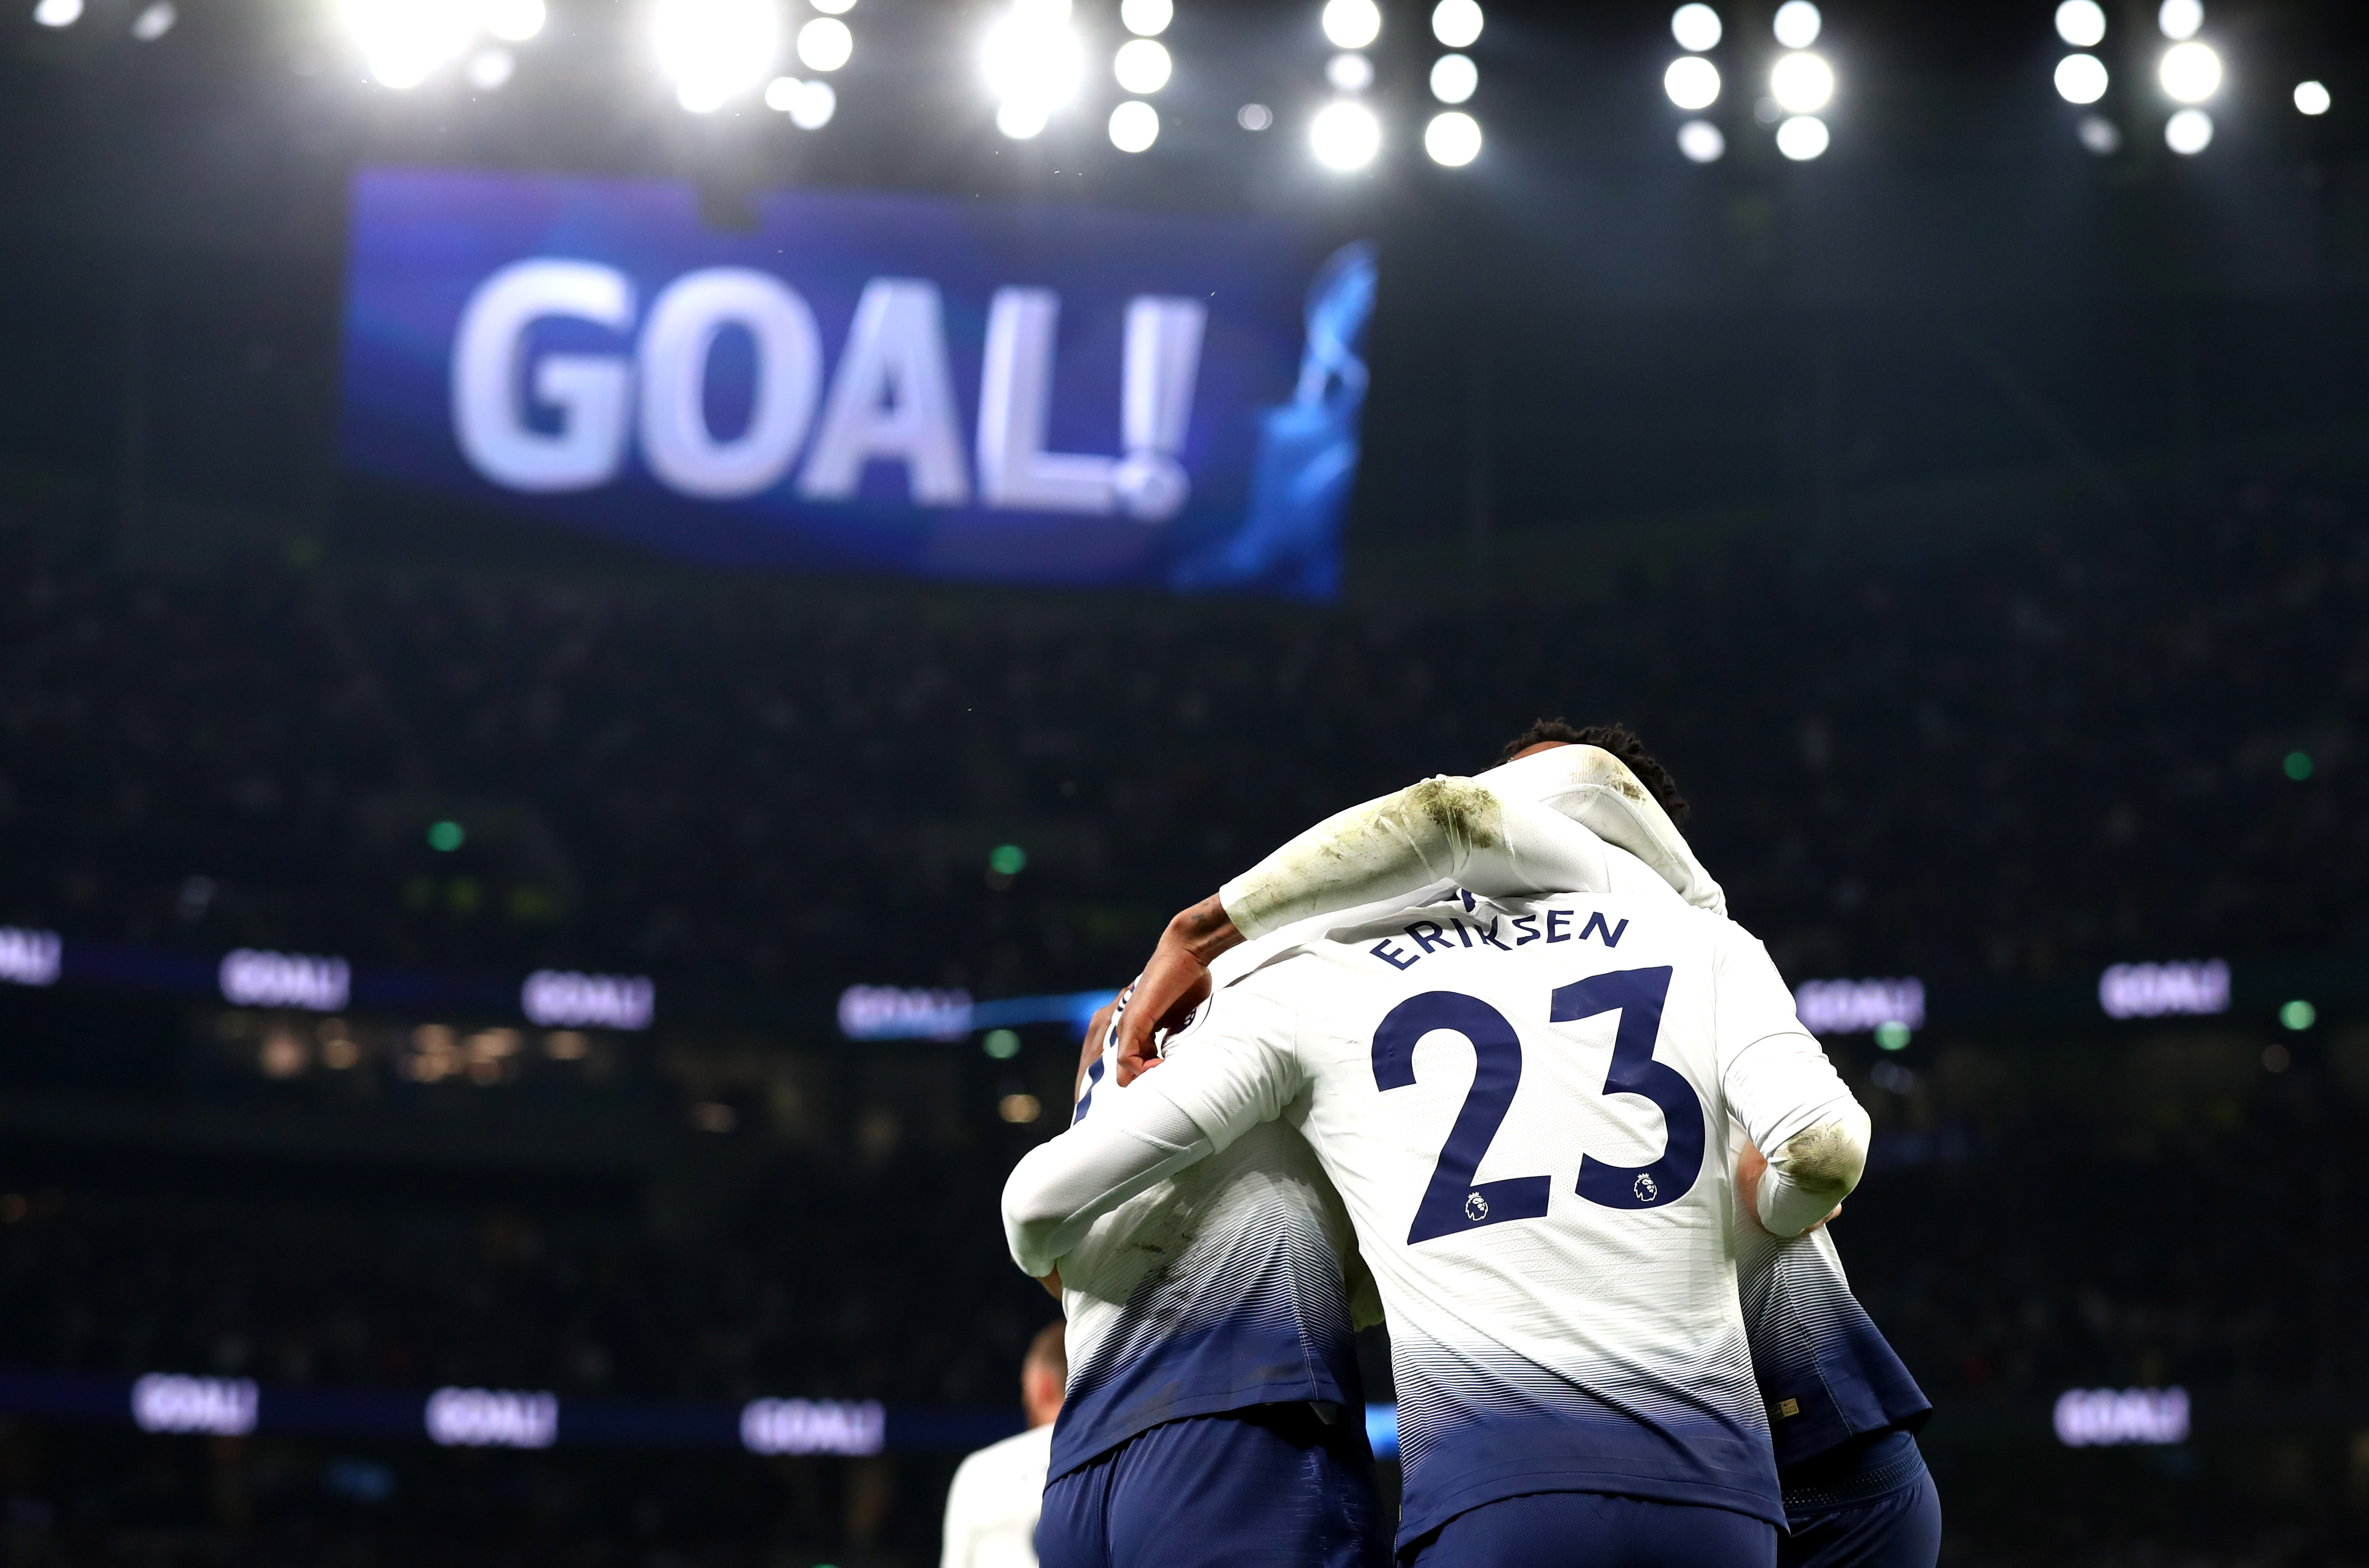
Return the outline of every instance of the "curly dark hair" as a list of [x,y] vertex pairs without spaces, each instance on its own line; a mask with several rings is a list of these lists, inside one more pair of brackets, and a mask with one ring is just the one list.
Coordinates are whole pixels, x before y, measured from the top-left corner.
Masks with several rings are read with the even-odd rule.
[[1561,719],[1541,719],[1505,744],[1498,761],[1509,761],[1524,750],[1547,742],[1595,745],[1619,757],[1659,801],[1675,824],[1684,824],[1691,810],[1667,769],[1649,752],[1636,734],[1620,723],[1576,727]]

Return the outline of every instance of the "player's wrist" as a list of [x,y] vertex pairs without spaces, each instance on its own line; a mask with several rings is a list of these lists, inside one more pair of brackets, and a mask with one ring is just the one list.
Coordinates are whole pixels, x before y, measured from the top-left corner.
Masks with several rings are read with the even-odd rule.
[[1173,916],[1162,942],[1205,967],[1218,957],[1246,940],[1216,894]]

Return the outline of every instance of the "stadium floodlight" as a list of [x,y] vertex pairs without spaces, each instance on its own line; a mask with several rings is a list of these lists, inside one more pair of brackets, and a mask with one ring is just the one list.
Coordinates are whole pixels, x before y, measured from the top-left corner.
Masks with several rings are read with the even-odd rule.
[[1836,82],[1830,66],[1817,54],[1796,51],[1780,56],[1770,73],[1770,95],[1780,108],[1794,116],[1811,115],[1825,108],[1832,98]]
[[507,49],[495,47],[478,51],[468,62],[465,74],[471,85],[482,91],[496,91],[507,85],[515,74],[516,59]]
[[1788,50],[1805,50],[1814,43],[1822,28],[1822,15],[1813,0],[1786,0],[1776,11],[1773,20],[1773,32],[1779,43]]
[[481,12],[482,24],[486,31],[500,40],[510,42],[523,42],[538,36],[548,19],[545,0],[486,0]]
[[2192,40],[2201,29],[2203,20],[2203,7],[2201,0],[2162,0],[2157,17],[2159,29],[2164,37],[2178,41]]
[[1477,0],[1439,0],[1432,14],[1431,24],[1436,39],[1448,49],[1459,50],[1470,47],[1480,36],[1483,27],[1483,14]]
[[1777,129],[1776,141],[1779,151],[1787,158],[1795,161],[1809,161],[1819,157],[1827,150],[1830,140],[1828,129],[1822,119],[1811,115],[1795,115],[1783,120]]
[[2093,48],[2103,40],[2107,28],[2107,17],[2098,0],[2063,0],[2054,13],[2054,26],[2061,39],[2067,44],[2078,49]]
[[1328,61],[1325,73],[1328,83],[1336,90],[1346,93],[1361,93],[1372,85],[1375,74],[1370,60],[1362,52],[1344,51],[1335,54]]
[[1157,92],[1169,81],[1173,72],[1173,62],[1169,51],[1161,44],[1148,38],[1136,38],[1122,45],[1114,57],[1114,74],[1120,85],[1128,93],[1140,96]]
[[831,15],[842,15],[853,7],[856,0],[810,0],[814,9],[819,12]]
[[1129,31],[1142,37],[1156,37],[1168,28],[1173,17],[1173,0],[1122,0],[1120,14],[1122,23]]
[[1310,131],[1310,149],[1320,164],[1337,172],[1353,172],[1369,165],[1379,153],[1382,131],[1378,118],[1364,104],[1349,99],[1337,99],[1322,108],[1311,120]]
[[440,66],[460,55],[475,35],[478,18],[472,0],[345,0],[343,14],[347,26],[359,43],[372,77],[383,85],[398,91],[418,85]]
[[1477,90],[1478,77],[1477,67],[1469,56],[1459,53],[1448,53],[1436,61],[1429,74],[1430,90],[1436,100],[1450,105],[1461,104],[1470,100]]
[[1027,99],[1006,99],[999,105],[995,119],[998,131],[1010,139],[1024,141],[1033,139],[1043,131],[1047,122],[1047,111],[1042,104]]
[[2327,114],[2332,106],[2332,99],[2329,89],[2318,80],[2307,80],[2297,85],[2294,90],[2293,100],[2297,110],[2305,115],[2315,117]]
[[84,0],[40,0],[33,10],[33,19],[40,25],[54,28],[61,28],[71,26],[80,18],[85,9]]
[[803,130],[818,130],[828,124],[836,111],[836,92],[828,82],[820,80],[804,81],[792,77],[775,77],[765,88],[763,98],[766,107],[787,115],[795,125]]
[[1688,3],[1678,7],[1672,16],[1671,28],[1673,37],[1681,48],[1692,52],[1707,51],[1718,44],[1722,35],[1722,25],[1717,13],[1709,4]]
[[2159,67],[2159,79],[2166,93],[2176,101],[2187,104],[2199,104],[2212,97],[2221,86],[2223,69],[2219,55],[2208,45],[2195,41],[2180,42],[2166,51]]
[[1018,140],[1029,140],[1042,131],[1051,112],[1071,101],[1083,75],[1083,54],[1078,40],[1068,25],[1068,0],[1029,0],[1015,5],[989,28],[982,53],[982,66],[990,90],[999,103],[997,125],[1004,134]]
[[2055,69],[2054,78],[2056,90],[2066,102],[2077,105],[2095,104],[2105,94],[2109,80],[2108,69],[2096,56],[2086,53],[2074,53],[2062,58]]
[[2123,140],[2122,131],[2115,122],[2101,115],[2091,114],[2083,117],[2077,127],[2077,136],[2086,150],[2098,156],[2110,156],[2120,151]]
[[2210,115],[2201,109],[2186,108],[2174,113],[2166,123],[2165,137],[2167,145],[2175,153],[2186,156],[2193,156],[2205,150],[2213,140],[2214,127]]
[[1322,25],[1326,37],[1337,49],[1353,51],[1365,49],[1376,40],[1382,26],[1382,16],[1374,0],[1327,0],[1322,14]]
[[1148,150],[1156,141],[1160,127],[1158,112],[1150,104],[1136,99],[1122,101],[1113,111],[1108,121],[1108,135],[1114,146],[1124,153],[1139,153]]
[[1482,149],[1482,138],[1481,128],[1472,117],[1460,111],[1450,110],[1435,116],[1427,125],[1425,135],[1425,149],[1434,162],[1448,167],[1459,167],[1471,164]]
[[796,51],[800,62],[809,69],[820,72],[835,71],[845,65],[852,56],[853,42],[852,31],[845,23],[834,17],[825,16],[811,18],[801,27],[796,38]]
[[171,29],[177,20],[177,10],[170,0],[154,0],[135,17],[130,31],[136,41],[152,42],[161,38]]
[[1717,100],[1722,85],[1719,72],[1711,62],[1699,55],[1685,55],[1673,62],[1665,72],[1665,91],[1673,104],[1684,110],[1700,110]]
[[1698,164],[1714,163],[1723,156],[1725,150],[1725,138],[1717,126],[1707,120],[1692,119],[1680,126],[1677,137],[1679,151],[1691,162]]
[[[675,83],[678,103],[691,113],[710,113],[736,94],[752,89],[767,76],[781,47],[781,18],[774,0],[661,0],[658,12],[658,51],[661,67]],[[393,0],[394,5],[416,4],[416,0]]]

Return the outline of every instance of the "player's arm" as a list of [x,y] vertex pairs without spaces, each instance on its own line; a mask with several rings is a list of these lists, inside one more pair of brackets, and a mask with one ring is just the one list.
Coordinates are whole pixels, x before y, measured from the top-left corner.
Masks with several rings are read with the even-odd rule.
[[1870,1120],[1814,1039],[1799,1025],[1790,994],[1760,944],[1739,927],[1723,921],[1717,929],[1715,991],[1722,1086],[1730,1108],[1756,1149],[1768,1151],[1750,1210],[1773,1235],[1793,1237],[1819,1223],[1854,1189],[1864,1171],[1871,1131]]
[[1133,1004],[1120,1018],[1117,1036],[1119,1081],[1124,1084],[1159,1062],[1151,1043],[1156,1029],[1177,1028],[1195,991],[1207,985],[1208,963],[1233,947],[1300,920],[1402,895],[1447,880],[1487,894],[1583,891],[1605,887],[1609,876],[1602,842],[1591,831],[1536,802],[1503,795],[1474,780],[1443,776],[1338,813],[1297,836],[1205,901],[1172,919],[1136,987]]
[[1093,1114],[1025,1155],[1008,1179],[1001,1202],[1008,1244],[1015,1263],[1033,1277],[1045,1277],[1102,1215],[1173,1173],[1226,1148],[1250,1128],[1281,1114],[1301,1082],[1290,1044],[1295,1026],[1290,1006],[1247,983],[1229,990],[1191,1031],[1189,1045],[1162,1074],[1098,1102]]

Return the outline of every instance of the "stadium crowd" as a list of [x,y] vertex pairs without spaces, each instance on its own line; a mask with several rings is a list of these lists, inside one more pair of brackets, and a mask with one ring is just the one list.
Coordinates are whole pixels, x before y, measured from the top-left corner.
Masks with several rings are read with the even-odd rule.
[[[1489,616],[1022,598],[910,599],[767,584],[569,582],[429,570],[130,568],[26,527],[1,528],[0,836],[16,866],[0,919],[166,945],[324,949],[362,958],[631,968],[677,983],[827,995],[846,983],[968,983],[978,994],[1108,983],[1139,958],[1164,915],[1314,816],[1420,776],[1484,767],[1504,737],[1543,712],[1626,720],[1665,756],[1699,807],[1694,840],[1791,973],[2044,974],[2131,958],[2359,951],[2369,937],[2347,869],[2366,836],[2357,733],[2369,672],[2369,539],[2348,495],[2260,486],[2218,508],[1867,559],[1839,547],[1742,542],[1663,574],[1633,573],[1595,598]],[[989,887],[988,853],[1009,841],[1029,869]],[[423,836],[441,819],[470,835],[448,855]]]
[[[1738,543],[1574,597],[1472,611],[1094,601],[355,564],[130,564],[36,521],[0,519],[0,921],[192,951],[269,946],[383,961],[634,970],[659,976],[662,994],[782,994],[817,1021],[845,983],[966,984],[984,996],[1110,984],[1142,957],[1166,915],[1313,817],[1425,774],[1484,767],[1503,739],[1539,714],[1627,720],[1668,762],[1698,809],[1689,835],[1790,975],[2074,976],[2124,958],[2358,954],[2369,939],[2355,871],[2368,834],[2358,734],[2369,689],[2369,529],[2340,489],[2260,485],[2206,510],[1873,555],[1832,545]],[[1020,1346],[1051,1309],[1001,1256],[992,1206],[1012,1147],[919,1139],[872,1163],[784,1144],[704,1237],[660,1236],[635,1216],[390,1200],[372,1219],[280,1190],[212,1202],[167,1192],[0,1193],[0,1330],[11,1365],[128,1374],[166,1368],[326,1386],[476,1384],[661,1400],[841,1394],[933,1403],[1007,1403]],[[2218,1401],[2369,1401],[2357,1316],[2369,1237],[2349,1129],[2369,1105],[2369,1046],[2336,1021],[2269,1056],[2252,1034],[1923,1040],[1897,1059],[1841,1048],[1879,1126],[1876,1171],[1837,1229],[1860,1293],[1942,1409],[2041,1407],[2066,1387],[2180,1382]],[[2094,1543],[1961,1561],[2108,1562],[2122,1547]],[[0,1491],[59,1506],[13,1470],[0,1431]],[[2037,1173],[2033,1201],[2002,1211],[1997,1180]],[[24,1561],[85,1561],[35,1530]],[[91,1505],[94,1518],[136,1517],[129,1492]],[[830,1521],[802,1540],[885,1540]],[[990,870],[1000,844],[1025,849],[1018,872]],[[454,850],[427,842],[439,821],[467,830]],[[741,1545],[680,1562],[758,1561]],[[578,1500],[573,1530],[614,1499]]]

